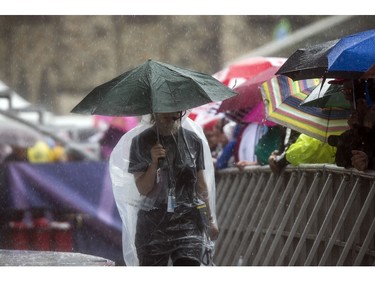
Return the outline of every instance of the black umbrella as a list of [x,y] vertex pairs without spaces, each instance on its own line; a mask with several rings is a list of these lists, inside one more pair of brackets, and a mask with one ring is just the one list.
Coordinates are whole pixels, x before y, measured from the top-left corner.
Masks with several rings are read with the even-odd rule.
[[327,70],[328,66],[328,60],[327,55],[329,52],[336,44],[340,40],[332,40],[306,48],[299,49],[292,54],[276,73],[276,75],[283,75],[287,76],[293,80],[302,80],[314,78],[320,78],[326,75]]
[[149,59],[144,63],[133,69],[124,73],[117,77],[93,89],[79,104],[75,106],[71,112],[85,114],[93,114],[113,116],[136,116],[161,112],[170,112],[183,111],[192,108],[214,101],[220,101],[236,95],[237,93],[214,78],[210,75],[194,71]]

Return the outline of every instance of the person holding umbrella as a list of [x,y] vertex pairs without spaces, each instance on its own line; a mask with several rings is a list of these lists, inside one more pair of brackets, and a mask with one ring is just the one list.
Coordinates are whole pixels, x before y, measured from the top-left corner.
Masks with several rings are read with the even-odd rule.
[[197,265],[213,265],[213,256],[215,240],[218,236],[218,229],[216,217],[215,186],[215,180],[214,167],[208,143],[200,126],[179,111],[168,113],[156,113],[144,115],[138,125],[123,136],[113,150],[109,162],[109,166],[116,204],[123,221],[123,251],[125,263],[130,266],[139,265]]
[[[181,127],[182,112],[174,112],[170,113],[157,113],[152,115],[152,126],[133,138],[130,149],[129,172],[134,174],[136,185],[140,194],[146,197],[153,207],[149,210],[139,210],[138,214],[135,238],[135,244],[140,265],[168,265],[169,257],[174,265],[200,265],[204,238],[204,232],[207,228],[209,238],[215,240],[218,235],[218,228],[212,217],[208,196],[208,191],[203,172],[205,166],[204,161],[202,140],[193,132]],[[200,215],[200,208],[206,208],[206,214]]]
[[375,156],[373,148],[373,144],[375,140],[375,116],[374,112],[375,107],[372,102],[375,98],[375,84],[373,79],[365,79],[367,80],[357,79],[353,80],[349,79],[337,79],[332,83],[339,83],[343,84],[343,93],[345,97],[350,103],[352,108],[352,112],[348,122],[350,129],[338,136],[330,136],[328,139],[328,143],[337,147],[336,158],[336,165],[348,168],[353,167],[360,171],[364,171],[368,169],[375,169]]
[[[351,154],[351,163],[353,167],[361,171],[364,171],[368,169],[375,170],[375,155],[374,151],[373,146],[375,139],[375,106],[373,102],[375,98],[375,79],[367,79],[362,81],[364,88],[364,97],[357,99],[356,115],[352,116],[358,119],[358,115],[362,114],[362,117],[359,121],[362,126],[358,129],[360,134],[362,134],[361,138],[362,140],[362,146],[358,148],[352,149]],[[360,107],[358,104],[362,104],[362,110]]]
[[144,63],[95,88],[80,102],[72,109],[72,113],[114,116],[143,116],[137,126],[124,134],[112,151],[109,161],[109,169],[116,205],[122,220],[122,239],[124,260],[127,266],[142,265],[169,265],[171,260],[173,265],[213,265],[214,240],[218,237],[218,227],[216,222],[215,179],[214,167],[208,143],[201,127],[182,113],[188,110],[204,104],[221,101],[238,94],[210,75],[150,59]]

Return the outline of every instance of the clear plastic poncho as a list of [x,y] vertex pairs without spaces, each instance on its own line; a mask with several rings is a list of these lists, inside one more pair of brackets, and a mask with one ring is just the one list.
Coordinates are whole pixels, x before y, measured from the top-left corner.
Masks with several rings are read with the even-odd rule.
[[[125,134],[120,140],[113,150],[109,162],[109,167],[115,201],[123,223],[122,232],[123,254],[125,262],[127,266],[134,266],[139,265],[136,243],[136,230],[139,211],[149,211],[152,207],[155,201],[139,193],[136,186],[133,174],[128,172],[130,151],[133,138],[152,126],[150,120],[151,115],[145,115],[137,126]],[[214,168],[210,150],[205,136],[201,127],[185,115],[181,121],[181,127],[193,132],[202,140],[203,147],[204,167],[204,175],[208,191],[208,199],[211,211],[211,215],[216,223],[215,184]],[[207,232],[204,233],[200,242],[203,245],[202,250],[203,255],[208,248],[213,257],[214,244],[208,237]],[[201,263],[207,265],[209,261],[206,262]]]

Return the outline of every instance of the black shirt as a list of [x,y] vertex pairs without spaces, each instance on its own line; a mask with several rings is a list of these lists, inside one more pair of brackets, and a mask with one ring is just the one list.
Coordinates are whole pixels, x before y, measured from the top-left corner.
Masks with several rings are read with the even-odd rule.
[[[193,132],[180,127],[177,134],[165,136],[159,135],[160,144],[167,150],[167,157],[160,161],[159,172],[160,178],[153,190],[147,197],[157,196],[156,207],[161,204],[166,204],[168,190],[174,187],[177,205],[181,203],[191,203],[196,194],[197,172],[205,168],[204,166],[203,147],[202,140]],[[157,136],[154,128],[149,128],[133,138],[130,150],[130,158],[128,173],[145,172],[152,161],[150,150],[157,142]]]

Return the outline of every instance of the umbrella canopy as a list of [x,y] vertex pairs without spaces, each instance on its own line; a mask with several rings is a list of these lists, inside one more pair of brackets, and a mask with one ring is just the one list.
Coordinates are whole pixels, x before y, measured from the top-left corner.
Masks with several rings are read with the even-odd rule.
[[194,120],[195,122],[196,123],[203,127],[206,124],[210,123],[210,122],[218,120],[225,117],[225,113],[218,113],[217,111],[220,105],[220,102],[210,102],[212,103],[205,104],[190,110],[188,115],[190,119]]
[[70,111],[74,113],[114,116],[136,116],[154,113],[162,113],[182,111],[196,107],[214,101],[220,101],[238,94],[210,75],[194,71],[149,59],[149,60],[135,68],[95,88],[79,103]]
[[213,75],[213,76],[224,84],[232,88],[238,86],[243,83],[247,80],[266,70],[271,67],[277,66],[280,67],[286,60],[286,58],[272,57],[252,57],[240,61],[236,63],[231,64]]
[[243,117],[242,121],[246,123],[254,123],[263,124],[269,127],[271,127],[277,125],[277,124],[273,122],[266,119],[265,109],[263,101],[261,101],[256,105]]
[[375,52],[374,48],[375,44],[375,29],[370,30],[343,37],[330,51],[327,56],[328,60],[328,71],[334,75],[336,75],[332,77],[358,78],[371,68],[375,63]]
[[299,49],[292,54],[285,62],[276,73],[278,75],[284,75],[289,77],[294,80],[299,80],[315,78],[319,78],[323,76],[326,72],[328,66],[327,55],[332,48],[339,40],[339,39],[325,42],[305,48]]
[[375,50],[373,46],[375,46],[375,29],[366,31],[346,36],[340,39],[325,42],[298,50],[289,57],[285,63],[279,70],[277,74],[285,75],[295,80],[326,77],[329,78],[344,78],[355,79],[359,78],[375,64]]
[[294,81],[285,76],[277,76],[261,85],[261,91],[266,111],[266,118],[276,123],[313,137],[322,141],[326,142],[329,135],[338,135],[349,129],[347,122],[350,115],[350,111],[341,109],[325,109],[314,107],[300,106],[300,104],[319,83],[320,79],[311,79]]
[[270,66],[267,70],[263,71],[233,89],[238,93],[238,95],[225,100],[221,104],[217,112],[222,112],[230,110],[236,110],[254,107],[257,104],[262,101],[262,98],[259,87],[262,83],[274,77],[276,72],[281,66]]
[[310,106],[314,107],[327,108],[334,107],[339,108],[350,109],[350,104],[348,100],[346,100],[343,94],[343,85],[335,84],[329,84],[330,81],[335,79],[327,79],[325,82],[317,86],[306,98],[300,105],[303,106]]

